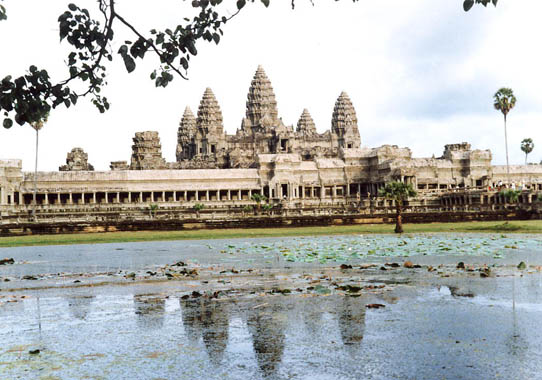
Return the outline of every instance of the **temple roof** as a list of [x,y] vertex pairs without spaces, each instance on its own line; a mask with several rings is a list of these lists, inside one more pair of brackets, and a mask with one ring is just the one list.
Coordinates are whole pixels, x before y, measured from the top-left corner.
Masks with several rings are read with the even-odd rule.
[[179,134],[182,130],[183,132],[194,131],[196,128],[196,118],[191,110],[189,106],[188,105],[185,109],[184,113],[181,120],[179,130]]
[[299,132],[305,135],[314,135],[317,133],[315,124],[312,118],[312,117],[307,109],[304,109],[297,124],[297,132]]
[[258,66],[258,67],[251,83],[247,97],[246,110],[246,117],[251,121],[252,125],[258,125],[262,118],[267,115],[272,120],[278,120],[278,114],[277,105],[274,92],[271,83],[266,74],[262,66]]
[[201,129],[205,130],[205,133],[223,133],[223,117],[218,103],[216,99],[214,94],[210,88],[206,88],[199,106],[197,116],[197,127]]
[[332,119],[332,132],[336,133],[341,135],[347,130],[358,132],[357,119],[356,113],[351,101],[347,93],[343,91],[338,98],[335,104]]

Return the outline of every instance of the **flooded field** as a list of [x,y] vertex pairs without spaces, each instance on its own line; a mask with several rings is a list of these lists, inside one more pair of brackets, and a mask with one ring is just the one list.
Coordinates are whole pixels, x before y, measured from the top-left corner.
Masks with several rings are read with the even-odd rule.
[[83,273],[116,271],[120,270],[135,271],[172,263],[179,260],[203,265],[218,264],[233,265],[240,268],[255,266],[278,267],[313,264],[326,264],[386,259],[396,257],[437,256],[437,261],[448,256],[459,256],[497,260],[514,258],[516,253],[530,254],[542,252],[542,236],[534,234],[436,234],[406,234],[399,236],[391,234],[381,234],[278,238],[265,238],[214,240],[209,241],[195,240],[134,243],[124,243],[85,245],[0,248],[0,257],[13,257],[20,265],[0,267],[0,275],[17,277],[48,273]]
[[[183,299],[174,295],[146,293],[131,294],[124,290],[75,291],[60,295],[29,296],[21,302],[3,306],[0,315],[0,371],[4,379],[296,379],[485,378],[533,379],[539,377],[542,365],[538,359],[542,353],[542,334],[537,322],[542,318],[541,278],[537,276],[518,280],[515,285],[516,299],[512,299],[511,279],[498,285],[494,279],[484,284],[474,282],[468,286],[469,296],[459,295],[454,287],[442,286],[398,289],[391,294],[381,295],[303,297],[299,295],[255,296],[236,299]],[[382,303],[385,307],[377,309],[366,308],[371,303]],[[40,350],[39,354],[30,354],[30,350]]]
[[219,241],[192,241],[14,248],[0,250],[0,257],[14,257],[14,264],[0,266],[0,379],[384,379],[485,378],[532,379],[541,377],[542,333],[537,324],[542,317],[542,240],[536,235],[464,234],[428,234],[424,235],[368,235],[304,238],[234,239]]

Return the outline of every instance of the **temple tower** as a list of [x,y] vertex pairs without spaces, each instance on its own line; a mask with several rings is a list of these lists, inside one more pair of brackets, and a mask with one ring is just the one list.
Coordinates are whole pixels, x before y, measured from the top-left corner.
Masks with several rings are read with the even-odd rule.
[[254,132],[269,132],[275,126],[279,124],[277,104],[272,86],[262,66],[259,65],[251,83],[247,97],[246,108],[246,119],[244,120],[242,129],[248,132],[250,128]]
[[312,118],[312,117],[307,109],[304,109],[297,124],[297,132],[301,135],[305,137],[310,136],[315,136],[317,133],[315,124]]
[[196,154],[209,155],[215,154],[220,150],[225,148],[226,139],[223,128],[223,117],[218,103],[215,96],[210,88],[206,88],[198,109],[196,124],[197,128],[196,150],[197,148]]
[[183,160],[190,159],[196,154],[195,140],[197,132],[197,123],[196,118],[190,108],[187,106],[182,117],[178,131],[177,139],[178,138],[176,153],[177,163]]
[[157,131],[146,131],[144,132],[136,132],[135,136],[133,140],[132,152],[130,169],[135,170],[141,170],[164,169],[167,167],[165,160],[162,156],[160,139]]
[[357,117],[351,101],[346,92],[342,91],[335,104],[335,105],[332,117],[332,133],[337,136],[338,146],[341,148],[360,148],[360,137],[357,122]]
[[59,171],[93,171],[94,167],[88,163],[88,154],[84,152],[83,148],[73,148],[67,155],[66,161],[66,165],[59,166]]

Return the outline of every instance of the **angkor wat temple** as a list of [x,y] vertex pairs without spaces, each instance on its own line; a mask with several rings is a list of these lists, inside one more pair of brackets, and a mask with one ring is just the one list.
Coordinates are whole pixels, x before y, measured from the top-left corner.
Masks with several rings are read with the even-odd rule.
[[[515,183],[523,189],[542,190],[542,165],[511,166],[509,176],[505,166],[491,165],[491,151],[474,149],[467,143],[445,145],[443,155],[437,158],[413,158],[410,149],[387,145],[375,148],[362,147],[356,113],[352,102],[344,91],[339,96],[331,113],[331,129],[319,134],[308,110],[304,109],[295,127],[284,123],[280,117],[271,82],[261,66],[257,70],[249,87],[245,115],[238,130],[232,135],[225,133],[220,105],[209,87],[205,90],[196,115],[187,107],[184,112],[177,133],[176,161],[168,163],[162,155],[160,139],[156,131],[137,132],[133,140],[131,161],[111,161],[111,171],[94,171],[81,147],[72,150],[58,172],[38,172],[36,202],[40,213],[54,215],[60,209],[69,214],[75,210],[91,213],[112,206],[129,214],[141,209],[141,204],[156,204],[161,208],[173,210],[193,207],[194,203],[205,203],[210,207],[228,210],[253,204],[252,195],[258,193],[284,208],[324,208],[363,206],[366,199],[376,196],[379,188],[389,181],[411,182],[418,191],[421,204],[447,209],[460,205],[485,205],[499,202],[499,195],[493,191],[497,183]],[[24,215],[34,205],[34,173],[21,171],[21,160],[0,160],[0,215]],[[463,190],[461,198],[456,195]]]

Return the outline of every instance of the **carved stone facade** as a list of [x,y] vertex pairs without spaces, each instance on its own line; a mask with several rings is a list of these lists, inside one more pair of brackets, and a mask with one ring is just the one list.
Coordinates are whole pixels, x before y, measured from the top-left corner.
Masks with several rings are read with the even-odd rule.
[[360,139],[355,111],[345,91],[339,96],[333,113],[332,130],[319,135],[308,109],[303,111],[296,130],[291,126],[285,125],[279,115],[275,95],[270,81],[263,68],[259,65],[249,88],[246,105],[246,115],[235,135],[228,135],[224,133],[221,110],[211,89],[207,88],[202,98],[196,120],[188,107],[183,116],[178,133],[177,156],[178,167],[187,169],[200,168],[249,168],[256,167],[258,154],[299,153],[305,161],[317,157],[337,157],[339,148],[360,148]]
[[158,132],[152,131],[146,131],[144,132],[137,132],[133,140],[131,162],[130,169],[135,170],[165,169],[167,166],[165,160],[162,156],[161,146]]
[[88,163],[88,154],[84,152],[83,148],[73,148],[67,155],[66,161],[66,165],[59,166],[59,171],[93,171],[94,167]]
[[[262,67],[258,67],[248,91],[245,116],[234,136],[225,134],[221,109],[215,96],[209,88],[205,90],[196,115],[186,107],[177,132],[176,161],[168,163],[163,157],[158,132],[137,132],[133,140],[131,161],[111,161],[111,171],[92,172],[85,153],[78,147],[68,154],[67,165],[61,167],[60,172],[38,172],[36,202],[45,209],[65,205],[86,205],[117,204],[129,210],[139,210],[142,203],[167,203],[167,207],[190,207],[199,202],[214,202],[213,207],[238,207],[241,202],[250,203],[251,194],[260,193],[272,202],[289,207],[332,207],[351,204],[375,195],[388,181],[400,181],[413,184],[425,200],[468,189],[495,189],[495,184],[511,182],[542,192],[542,165],[510,166],[510,176],[506,172],[506,167],[491,165],[491,151],[472,149],[468,143],[446,145],[440,158],[414,158],[408,148],[386,145],[375,148],[361,147],[358,119],[352,103],[345,91],[340,94],[333,109],[330,130],[319,134],[308,110],[304,109],[295,128],[284,124],[279,115],[273,88]],[[21,160],[0,160],[0,210],[14,210],[28,216],[27,208],[33,201],[34,173],[22,173]]]

